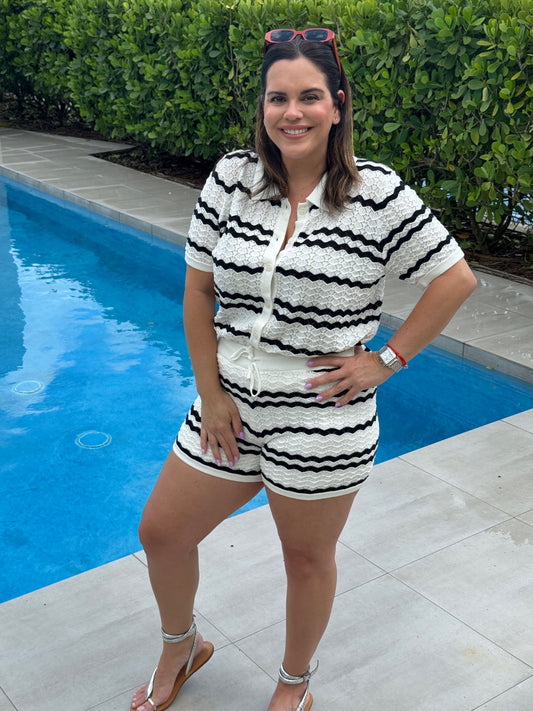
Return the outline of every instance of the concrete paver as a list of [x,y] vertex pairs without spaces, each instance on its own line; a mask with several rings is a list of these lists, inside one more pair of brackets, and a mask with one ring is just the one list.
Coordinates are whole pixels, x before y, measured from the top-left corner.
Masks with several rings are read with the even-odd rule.
[[[312,683],[316,711],[529,711],[533,706],[533,476],[533,413],[533,409],[380,464],[359,495],[338,546],[339,584],[331,623],[319,649],[320,669]],[[61,707],[76,711],[127,711],[132,692],[148,678],[159,653],[158,620],[141,552],[0,605],[0,711],[51,711]],[[227,520],[201,546],[202,576],[197,601],[198,627],[217,647],[213,660],[184,687],[173,708],[194,711],[259,711],[266,709],[280,660],[284,630],[284,578],[280,549],[269,508],[263,507]],[[182,243],[199,191],[96,159],[92,155],[121,145],[0,128],[0,172],[173,242]],[[533,381],[533,287],[478,272],[480,287],[438,340],[439,345]],[[420,292],[392,282],[387,287],[384,322],[394,326],[407,314]]]

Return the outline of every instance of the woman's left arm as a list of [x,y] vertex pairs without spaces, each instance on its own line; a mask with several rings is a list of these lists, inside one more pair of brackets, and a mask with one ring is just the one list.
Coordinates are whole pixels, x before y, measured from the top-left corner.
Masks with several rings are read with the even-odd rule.
[[389,345],[395,350],[407,361],[412,358],[439,335],[462,304],[476,288],[477,280],[465,260],[461,260],[430,283],[407,319],[389,341]]
[[[387,343],[407,361],[412,358],[439,335],[462,304],[475,289],[477,281],[465,260],[461,260],[430,283],[407,319]],[[320,399],[325,400],[347,391],[337,402],[337,407],[346,404],[360,391],[379,385],[394,373],[391,369],[381,363],[375,352],[359,351],[354,357],[324,356],[312,360],[309,364],[314,367],[322,365],[335,365],[338,369],[309,380],[307,387],[314,388],[331,383],[331,387],[320,393]]]

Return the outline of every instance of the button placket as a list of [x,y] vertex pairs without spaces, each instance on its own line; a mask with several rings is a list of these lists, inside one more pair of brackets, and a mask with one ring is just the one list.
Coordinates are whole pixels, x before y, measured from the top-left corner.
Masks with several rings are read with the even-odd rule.
[[258,346],[263,331],[273,312],[273,287],[277,258],[284,240],[290,216],[290,206],[288,202],[284,200],[274,229],[273,238],[265,250],[263,260],[263,270],[260,280],[260,290],[264,305],[261,313],[256,319],[253,324],[251,332],[251,343],[254,347]]
[[306,202],[297,204],[297,218],[295,223],[293,232],[284,249],[279,251],[276,256],[276,266],[282,254],[286,249],[294,243],[299,234],[303,231],[309,212],[310,203]]

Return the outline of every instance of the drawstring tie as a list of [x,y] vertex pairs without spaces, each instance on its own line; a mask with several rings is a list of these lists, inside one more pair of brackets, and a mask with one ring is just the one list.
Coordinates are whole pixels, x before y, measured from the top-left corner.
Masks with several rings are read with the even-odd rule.
[[262,384],[260,371],[255,359],[255,349],[249,345],[237,349],[229,358],[230,361],[236,361],[243,356],[248,359],[248,366],[247,375],[250,385],[250,395],[253,397],[257,397],[261,391]]

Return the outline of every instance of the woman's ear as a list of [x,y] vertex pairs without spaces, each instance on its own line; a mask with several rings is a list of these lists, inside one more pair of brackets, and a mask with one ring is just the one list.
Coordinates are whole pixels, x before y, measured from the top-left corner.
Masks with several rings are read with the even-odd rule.
[[337,93],[339,103],[342,105],[345,103],[345,98],[346,100],[345,93],[341,90],[340,89]]

